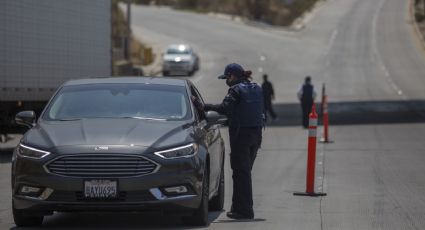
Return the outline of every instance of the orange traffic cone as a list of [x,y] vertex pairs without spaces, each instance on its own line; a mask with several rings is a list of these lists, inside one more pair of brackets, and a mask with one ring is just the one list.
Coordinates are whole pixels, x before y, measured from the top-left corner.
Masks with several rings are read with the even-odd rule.
[[314,192],[315,180],[315,175],[316,153],[317,131],[318,117],[316,111],[315,104],[313,104],[312,109],[312,111],[309,116],[309,123],[308,150],[307,165],[306,188],[306,192],[297,192],[292,195],[301,196],[324,196],[327,194],[325,193],[318,193]]
[[323,105],[323,122],[324,136],[320,140],[321,143],[333,143],[333,141],[329,140],[329,121],[328,106],[327,95],[324,96]]

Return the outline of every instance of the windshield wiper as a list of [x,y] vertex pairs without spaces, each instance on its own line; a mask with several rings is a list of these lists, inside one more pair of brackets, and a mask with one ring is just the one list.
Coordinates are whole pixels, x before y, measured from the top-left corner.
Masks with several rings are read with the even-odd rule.
[[135,119],[144,120],[148,120],[163,121],[167,121],[167,119],[159,118],[142,117],[133,116],[135,117],[121,117],[119,118],[124,118],[129,119],[127,118]]

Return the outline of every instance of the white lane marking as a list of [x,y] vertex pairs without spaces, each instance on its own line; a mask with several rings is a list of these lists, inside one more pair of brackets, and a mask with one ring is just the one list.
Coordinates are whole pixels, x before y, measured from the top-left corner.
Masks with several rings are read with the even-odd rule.
[[399,87],[394,81],[391,75],[383,62],[380,54],[377,47],[377,24],[379,13],[381,12],[385,2],[385,0],[381,0],[379,3],[379,6],[375,12],[373,19],[372,28],[372,41],[373,53],[376,60],[384,73],[385,76],[388,82],[393,89],[398,95],[402,96],[403,92]]
[[389,77],[390,75],[386,67],[385,68],[385,64],[384,66],[382,63],[381,68],[386,76]]
[[328,45],[324,53],[323,52],[323,56],[328,56],[330,52],[330,51],[332,48],[338,34],[338,30],[336,28],[332,33],[332,35],[328,43]]
[[260,60],[261,64],[260,62],[260,67],[257,68],[258,73],[262,74],[264,72],[264,68],[262,66],[266,60],[266,56],[264,54],[260,54],[259,56]]
[[388,81],[392,88],[396,91],[398,95],[402,95],[402,89],[401,91],[397,85],[396,85],[391,77],[391,76],[388,70],[385,65],[381,62],[380,65],[381,65],[381,69],[382,69],[384,73],[387,78]]

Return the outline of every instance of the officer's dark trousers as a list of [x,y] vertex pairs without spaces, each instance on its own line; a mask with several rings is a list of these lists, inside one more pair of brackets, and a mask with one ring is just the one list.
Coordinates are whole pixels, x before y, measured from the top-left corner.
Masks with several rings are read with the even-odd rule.
[[233,189],[232,206],[231,211],[250,217],[254,217],[253,207],[252,188],[251,172],[257,152],[261,145],[262,137],[262,127],[242,127],[238,128],[229,126],[229,131],[231,152],[230,157],[231,167],[233,171]]
[[306,102],[308,103],[303,102],[301,105],[302,109],[302,114],[303,126],[304,128],[308,128],[309,124],[309,115],[311,111],[313,103],[314,102]]

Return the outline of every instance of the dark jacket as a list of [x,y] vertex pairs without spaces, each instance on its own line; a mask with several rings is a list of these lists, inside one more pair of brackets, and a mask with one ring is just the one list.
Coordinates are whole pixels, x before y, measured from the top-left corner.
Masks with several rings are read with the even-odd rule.
[[252,83],[246,80],[241,80],[234,85],[229,88],[228,93],[223,100],[221,104],[214,105],[210,104],[205,104],[204,110],[208,111],[211,110],[227,116],[229,121],[229,126],[242,127],[262,127],[264,124],[264,114],[263,93],[261,87],[254,83]]
[[264,98],[264,100],[268,101],[270,100],[271,102],[271,100],[274,95],[274,90],[272,84],[268,81],[264,81],[262,85],[263,94]]
[[312,84],[306,83],[302,85],[302,86],[298,93],[298,96],[302,104],[308,106],[308,107],[314,102],[316,95],[316,93]]

